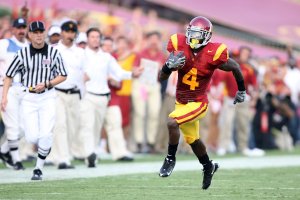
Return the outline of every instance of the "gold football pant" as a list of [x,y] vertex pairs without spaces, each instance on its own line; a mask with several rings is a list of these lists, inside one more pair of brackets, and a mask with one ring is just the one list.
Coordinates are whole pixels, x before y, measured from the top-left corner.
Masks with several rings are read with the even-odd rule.
[[168,116],[176,120],[179,125],[180,129],[182,132],[184,136],[185,141],[189,144],[193,143],[195,140],[200,138],[199,131],[200,126],[199,124],[199,120],[205,116],[207,112],[208,103],[198,102],[192,102],[185,104],[181,104],[177,102],[176,101],[175,110],[171,113]]

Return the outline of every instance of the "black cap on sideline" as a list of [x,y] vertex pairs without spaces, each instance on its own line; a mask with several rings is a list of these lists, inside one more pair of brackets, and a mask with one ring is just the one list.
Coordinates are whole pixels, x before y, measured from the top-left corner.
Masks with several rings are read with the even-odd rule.
[[13,21],[13,27],[18,28],[23,27],[27,27],[27,23],[25,19],[23,18],[19,18]]
[[76,22],[72,21],[68,21],[64,22],[61,26],[61,30],[64,31],[72,31],[76,33],[77,33],[78,29]]
[[45,31],[45,27],[43,22],[39,21],[35,21],[31,22],[31,23],[29,27],[29,30],[30,32],[39,31],[37,30],[41,31]]

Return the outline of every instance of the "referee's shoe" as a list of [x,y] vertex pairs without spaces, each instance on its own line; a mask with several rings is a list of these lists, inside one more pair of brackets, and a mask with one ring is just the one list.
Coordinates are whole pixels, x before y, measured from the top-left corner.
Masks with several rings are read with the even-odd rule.
[[9,152],[5,153],[1,153],[0,151],[0,160],[2,160],[2,161],[5,165],[6,167],[10,168],[14,168],[14,166],[12,158]]
[[33,175],[31,179],[32,180],[42,180],[42,171],[39,169],[34,169],[33,171]]

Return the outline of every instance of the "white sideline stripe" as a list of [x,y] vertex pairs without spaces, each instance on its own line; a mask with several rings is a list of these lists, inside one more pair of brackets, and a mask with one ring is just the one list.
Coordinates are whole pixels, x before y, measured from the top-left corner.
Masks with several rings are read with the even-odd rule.
[[[47,181],[50,180],[57,180],[77,178],[90,178],[108,176],[124,175],[128,174],[149,173],[153,173],[158,176],[158,173],[164,159],[162,155],[162,161],[135,163],[119,163],[107,164],[101,165],[101,161],[96,168],[88,168],[84,165],[76,166],[76,169],[59,170],[55,167],[45,167],[43,171],[43,179]],[[300,166],[300,156],[296,155],[291,155],[289,156],[274,156],[254,158],[245,157],[235,158],[224,158],[216,160],[215,162],[218,162],[221,170],[228,169],[254,169],[275,167],[279,167]],[[30,179],[32,175],[33,168],[28,168],[24,171],[16,171],[9,169],[4,169],[0,170],[0,184],[7,183],[32,182]],[[199,172],[202,168],[199,163],[196,159],[192,161],[177,161],[175,168],[173,173],[177,171],[182,171],[199,170]]]

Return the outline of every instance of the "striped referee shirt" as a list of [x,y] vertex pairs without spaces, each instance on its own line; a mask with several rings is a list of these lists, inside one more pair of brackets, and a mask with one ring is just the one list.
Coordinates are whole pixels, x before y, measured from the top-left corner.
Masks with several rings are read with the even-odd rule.
[[19,50],[16,54],[6,73],[6,77],[14,77],[19,71],[21,74],[21,83],[26,87],[34,87],[40,83],[45,83],[53,79],[59,75],[64,76],[68,76],[61,56],[57,49],[45,43],[44,47],[40,49],[35,49],[31,44]]

